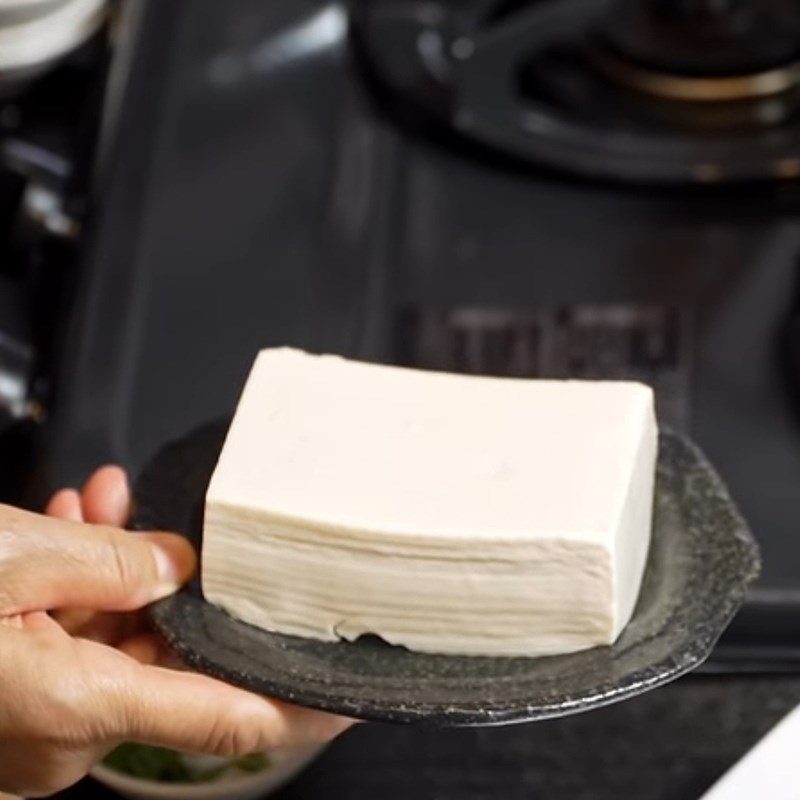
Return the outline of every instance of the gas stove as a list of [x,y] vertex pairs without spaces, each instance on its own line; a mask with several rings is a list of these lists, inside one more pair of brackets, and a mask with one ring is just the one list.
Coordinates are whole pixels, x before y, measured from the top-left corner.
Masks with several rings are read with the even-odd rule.
[[800,95],[800,10],[791,0],[525,0],[510,2],[435,3],[379,1],[363,6],[356,35],[371,69],[396,103],[402,102],[459,136],[531,164],[589,178],[664,184],[716,183],[797,177],[800,172],[798,99]]
[[19,478],[19,462],[31,448],[25,441],[45,418],[51,394],[59,341],[76,280],[77,260],[89,198],[88,190],[110,51],[105,0],[10,0],[0,6],[0,429],[5,453],[11,454],[0,468],[0,492],[9,500],[12,472]]
[[[714,661],[717,668],[797,668],[800,656],[792,635],[800,615],[800,270],[800,132],[797,127],[798,19],[791,3],[639,3],[627,10],[601,0],[540,0],[536,2],[327,2],[323,0],[184,0],[174,3],[128,0],[110,60],[109,92],[93,113],[102,134],[90,151],[90,178],[71,195],[82,213],[51,216],[51,225],[80,221],[70,235],[69,299],[58,309],[63,335],[52,337],[35,437],[24,500],[35,505],[55,486],[78,483],[96,464],[114,459],[136,472],[164,442],[231,411],[255,350],[282,343],[359,358],[483,374],[642,379],[656,387],[661,422],[692,435],[719,468],[762,544],[765,574]],[[90,73],[100,82],[106,62],[96,54]]]

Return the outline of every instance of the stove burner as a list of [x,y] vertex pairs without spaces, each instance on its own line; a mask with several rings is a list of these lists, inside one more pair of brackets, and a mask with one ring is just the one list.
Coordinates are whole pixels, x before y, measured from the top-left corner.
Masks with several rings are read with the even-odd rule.
[[727,77],[754,74],[779,69],[798,60],[800,56],[800,9],[795,0],[614,0],[614,4],[597,25],[599,35],[608,47],[625,60],[661,73],[699,77]]
[[800,83],[800,6],[793,0],[615,0],[615,4],[597,25],[598,54],[597,65],[612,78],[635,89],[670,99],[705,102],[740,100],[776,94],[789,90]]
[[800,61],[785,66],[752,74],[715,77],[691,76],[656,72],[618,57],[609,52],[601,52],[596,55],[597,66],[612,79],[631,88],[665,99],[698,102],[728,102],[769,96],[782,93],[800,85]]
[[700,184],[794,178],[800,176],[800,7],[791,0],[762,0],[756,7],[741,0],[544,0],[502,3],[502,13],[489,13],[499,3],[482,0],[468,13],[461,4],[402,3],[385,1],[372,4],[356,23],[370,66],[404,104],[467,138],[521,159],[589,177],[628,181]]

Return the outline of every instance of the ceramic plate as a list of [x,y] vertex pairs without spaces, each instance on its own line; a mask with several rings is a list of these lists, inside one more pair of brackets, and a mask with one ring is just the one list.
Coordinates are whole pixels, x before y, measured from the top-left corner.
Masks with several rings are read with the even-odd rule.
[[[631,621],[614,646],[595,648],[570,655],[538,658],[456,657],[414,653],[367,636],[355,642],[328,643],[269,633],[240,622],[203,600],[198,580],[179,593],[152,606],[152,623],[181,659],[193,668],[251,690],[307,706],[365,719],[447,725],[492,725],[549,718],[588,710],[630,697],[668,682],[702,663],[742,602],[746,587],[759,574],[759,552],[744,522],[714,470],[694,445],[673,433],[661,433],[652,543],[639,601]],[[200,547],[204,495],[228,426],[212,424],[164,448],[145,469],[136,487],[136,527],[178,530]]]

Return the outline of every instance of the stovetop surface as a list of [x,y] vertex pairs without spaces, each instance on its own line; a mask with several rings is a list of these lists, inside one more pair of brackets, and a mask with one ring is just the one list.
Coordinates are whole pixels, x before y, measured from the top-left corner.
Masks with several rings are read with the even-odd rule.
[[[795,677],[698,678],[690,676],[662,689],[612,707],[564,719],[502,728],[440,730],[427,728],[366,724],[346,733],[315,764],[274,797],[281,800],[310,800],[334,797],[343,800],[364,800],[378,796],[393,800],[415,796],[445,800],[484,800],[493,796],[518,800],[696,800],[800,699],[800,680]],[[85,797],[110,798],[116,796],[87,780],[58,796],[62,800],[77,800]]]
[[[722,473],[761,543],[765,566],[762,581],[717,662],[723,667],[797,668],[796,623],[800,609],[800,412],[794,388],[795,328],[800,240],[795,184],[686,192],[586,183],[510,162],[397,119],[372,95],[348,40],[346,5],[312,0],[186,0],[172,3],[130,2],[129,30],[114,70],[125,100],[107,119],[92,219],[69,336],[62,345],[63,370],[28,501],[34,505],[55,486],[76,484],[99,463],[118,460],[135,473],[164,442],[231,411],[256,348],[282,343],[373,359],[501,372],[647,372],[659,387],[663,416],[695,437]],[[633,700],[585,715],[502,729],[445,731],[397,726],[358,726],[334,745],[276,798],[503,798],[694,800],[799,700],[800,680],[792,675],[694,676]],[[87,780],[58,796],[66,800],[113,795]]]
[[795,660],[793,631],[800,601],[800,415],[795,315],[798,293],[798,187],[794,182],[693,190],[582,181],[514,162],[406,119],[372,81],[352,43],[348,5],[320,0],[282,2],[186,0],[172,4],[131,3],[130,34],[118,57],[111,84],[124,88],[123,100],[106,121],[96,203],[58,389],[35,487],[40,498],[55,486],[78,483],[97,463],[118,460],[135,473],[161,445],[212,419],[229,416],[254,354],[260,347],[285,344],[368,359],[504,374],[644,378],[657,384],[661,419],[693,435],[719,470],[762,544],[764,574],[737,626],[757,658]]

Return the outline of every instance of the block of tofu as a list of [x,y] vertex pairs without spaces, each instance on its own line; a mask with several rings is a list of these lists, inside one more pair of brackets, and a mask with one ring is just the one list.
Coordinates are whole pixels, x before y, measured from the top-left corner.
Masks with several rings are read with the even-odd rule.
[[417,651],[472,655],[539,655],[565,653],[614,642],[630,618],[638,593],[649,546],[657,439],[652,390],[633,382],[553,381],[463,376],[363,363],[282,348],[261,351],[251,371],[206,496],[201,580],[206,599],[239,619],[268,630],[324,640],[353,639],[366,632]]

